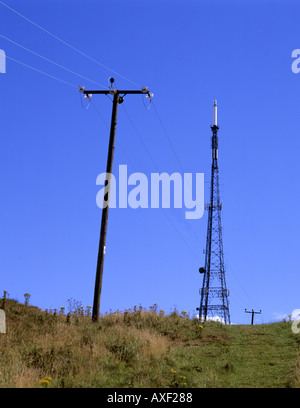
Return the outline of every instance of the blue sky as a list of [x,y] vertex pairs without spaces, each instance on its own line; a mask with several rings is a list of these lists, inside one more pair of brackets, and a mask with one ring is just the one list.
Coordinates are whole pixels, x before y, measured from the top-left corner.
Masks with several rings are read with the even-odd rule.
[[[213,100],[218,99],[220,187],[227,286],[230,291],[230,314],[233,323],[250,323],[250,317],[243,309],[263,310],[255,322],[268,323],[299,308],[299,176],[298,155],[300,144],[297,125],[300,105],[300,75],[291,72],[292,51],[299,47],[300,5],[295,1],[217,1],[173,1],[69,0],[35,1],[5,0],[5,4],[95,60],[117,72],[119,76],[80,54],[0,4],[1,35],[105,87],[110,76],[115,76],[117,88],[133,89],[146,84],[154,94],[154,102],[162,124],[153,108],[146,109],[141,96],[128,96],[119,108],[114,173],[120,164],[128,164],[128,172],[140,171],[149,176],[158,169],[169,174],[181,170],[177,158],[185,172],[205,173],[205,201],[208,202],[211,158],[210,144]],[[96,176],[106,168],[111,102],[106,96],[94,95],[88,110],[83,109],[76,86],[83,85],[92,89],[102,89],[95,84],[64,70],[0,37],[0,46],[7,56],[69,83],[64,83],[7,58],[6,74],[0,74],[1,150],[0,250],[1,291],[7,290],[11,297],[23,301],[23,293],[30,292],[32,304],[42,308],[61,308],[71,297],[87,305],[92,305],[100,226],[101,211],[96,205]],[[101,304],[102,313],[141,305],[146,308],[155,303],[168,312],[176,308],[193,314],[200,301],[199,290],[203,282],[197,268],[203,265],[207,223],[207,213],[200,220],[186,220],[180,209],[147,209],[126,209],[110,210]],[[175,155],[168,141],[169,136]]]

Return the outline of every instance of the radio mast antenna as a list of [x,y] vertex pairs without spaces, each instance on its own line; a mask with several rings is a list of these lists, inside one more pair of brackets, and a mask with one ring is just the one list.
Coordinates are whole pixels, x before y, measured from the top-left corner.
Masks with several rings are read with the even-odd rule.
[[218,150],[218,131],[219,129],[217,119],[217,102],[215,99],[213,107],[213,126],[211,126],[212,134],[212,157],[210,202],[206,206],[208,213],[208,218],[207,237],[205,255],[205,267],[200,268],[198,272],[203,273],[203,284],[200,293],[201,298],[199,312],[199,317],[200,321],[205,322],[209,316],[214,317],[218,316],[226,324],[230,324],[229,302],[228,299],[229,293],[226,286],[223,247],[221,216],[222,203],[220,202],[219,183]]

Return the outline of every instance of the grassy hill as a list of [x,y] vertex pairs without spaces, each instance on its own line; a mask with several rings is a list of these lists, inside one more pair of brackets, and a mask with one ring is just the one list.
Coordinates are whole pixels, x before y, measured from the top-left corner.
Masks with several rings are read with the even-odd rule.
[[[185,313],[174,312],[167,315],[155,305],[146,310],[141,307],[105,315],[97,323],[93,323],[87,313],[74,300],[68,314],[54,311],[44,311],[32,306],[26,305],[6,298],[1,308],[5,308],[7,324],[7,334],[0,334],[0,388],[51,387],[100,387],[153,388],[254,387],[267,388],[300,387],[300,335],[291,332],[291,323],[285,322],[257,325],[239,325],[225,326],[219,323],[211,322],[200,325],[198,320],[189,318]],[[51,378],[41,382],[46,376]]]

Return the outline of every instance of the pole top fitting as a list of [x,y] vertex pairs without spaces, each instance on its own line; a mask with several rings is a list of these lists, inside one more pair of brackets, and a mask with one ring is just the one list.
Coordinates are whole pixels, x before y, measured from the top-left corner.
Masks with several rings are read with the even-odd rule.
[[146,94],[146,98],[149,99],[150,103],[151,101],[154,96],[154,94],[150,92],[148,87],[145,86],[141,88],[142,93]]
[[217,126],[217,102],[218,101],[214,100],[213,111],[213,126]]
[[113,95],[115,95],[117,93],[117,89],[115,88],[110,88],[109,93]]

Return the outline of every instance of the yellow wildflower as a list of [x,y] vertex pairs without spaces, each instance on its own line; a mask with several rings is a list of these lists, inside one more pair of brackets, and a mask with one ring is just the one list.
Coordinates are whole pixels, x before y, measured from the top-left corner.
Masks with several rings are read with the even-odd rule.
[[46,387],[48,386],[50,382],[44,378],[45,379],[41,379],[40,381],[41,385],[42,385]]

